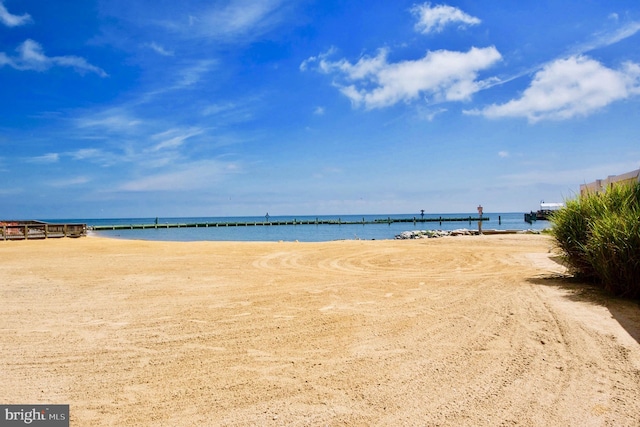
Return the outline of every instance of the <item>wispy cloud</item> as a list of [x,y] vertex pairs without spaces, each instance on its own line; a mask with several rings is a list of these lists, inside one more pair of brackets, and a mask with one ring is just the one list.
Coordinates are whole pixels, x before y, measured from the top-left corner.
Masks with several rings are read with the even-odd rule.
[[43,164],[51,163],[55,163],[59,161],[60,157],[61,156],[57,153],[49,153],[43,155],[29,158],[28,161],[31,163],[45,163]]
[[510,157],[510,153],[507,151],[501,151],[497,153],[500,158],[506,158]]
[[160,45],[155,42],[150,42],[152,43],[147,43],[143,45],[145,47],[150,49],[159,54],[163,56],[174,56],[174,52],[167,49]]
[[479,72],[492,66],[502,58],[496,47],[478,48],[473,47],[468,52],[446,51],[448,50],[430,51],[421,59],[400,61],[392,64],[387,61],[388,49],[380,49],[375,57],[362,57],[355,65],[344,59],[332,62],[329,58],[335,50],[305,60],[300,67],[303,71],[313,67],[320,72],[334,75],[337,79],[334,84],[356,107],[363,106],[367,109],[381,108],[391,106],[400,102],[411,102],[423,96],[433,102],[456,101],[467,101],[473,94],[492,82],[492,79],[483,81],[477,79]]
[[446,5],[437,5],[433,6],[428,2],[423,4],[414,6],[410,11],[419,19],[415,25],[415,29],[420,32],[425,34],[442,32],[447,25],[457,24],[461,28],[472,25],[477,25],[481,23],[480,19],[467,14],[458,8]]
[[187,139],[202,134],[204,130],[197,128],[192,128],[187,130],[179,129],[171,129],[152,136],[152,139],[160,141],[151,148],[151,151],[158,151],[166,149],[174,149],[182,146]]
[[561,120],[581,116],[586,116],[616,101],[640,94],[640,64],[628,62],[618,70],[607,68],[599,62],[584,56],[574,56],[569,58],[554,61],[536,73],[530,85],[519,99],[515,99],[503,104],[494,104],[479,110],[466,111],[467,114],[481,115],[490,118],[513,117],[525,117],[532,123],[544,120]]
[[286,7],[283,0],[230,0],[222,8],[217,2],[210,6],[192,11],[185,16],[179,17],[169,17],[159,22],[166,28],[187,38],[206,38],[221,42],[229,42],[234,43],[249,40],[259,36],[273,28],[282,21]]
[[84,160],[99,157],[103,155],[103,151],[98,149],[90,148],[92,149],[81,149],[68,153],[70,155],[77,160]]
[[9,27],[14,27],[23,25],[27,23],[31,22],[31,16],[28,14],[18,15],[14,15],[9,12],[3,4],[3,1],[0,0],[0,22]]
[[83,148],[73,151],[64,153],[64,155],[69,157],[74,160],[78,161],[89,162],[99,165],[103,167],[108,167],[116,165],[121,165],[125,162],[130,161],[130,157],[125,154],[119,154],[101,149],[97,148]]
[[507,174],[498,177],[497,181],[508,183],[513,187],[527,186],[536,183],[558,185],[564,185],[568,188],[614,174],[623,173],[637,169],[640,162],[640,158],[634,161],[604,164],[599,164],[578,169],[568,169],[564,170],[557,168],[550,170],[541,169],[540,166],[532,170],[525,170],[516,174]]
[[277,8],[281,1],[268,1],[234,1],[229,3],[226,8],[214,10],[203,16],[203,21],[222,33],[228,33],[232,34],[243,33],[253,28],[261,26]]
[[91,179],[85,176],[78,176],[76,177],[72,177],[64,179],[49,181],[48,185],[55,187],[59,187],[61,188],[80,185],[85,184],[91,181]]
[[125,132],[129,133],[144,123],[142,120],[132,115],[122,108],[112,108],[101,112],[92,114],[76,119],[75,123],[78,128],[97,128],[101,133],[108,132]]
[[448,110],[445,108],[419,108],[418,111],[418,118],[422,120],[425,120],[430,122],[434,120],[436,117],[438,115],[446,112]]
[[18,55],[13,57],[8,56],[4,52],[0,52],[0,67],[6,65],[14,68],[18,70],[25,70],[44,71],[52,67],[57,66],[74,68],[79,73],[89,72],[94,73],[102,77],[107,77],[108,75],[104,70],[89,63],[83,58],[76,56],[46,56],[41,45],[30,39],[29,38],[16,48]]
[[238,164],[231,162],[228,163],[213,159],[169,166],[165,172],[152,174],[129,181],[120,186],[121,191],[135,192],[152,191],[165,191],[196,190],[209,188],[214,184],[220,181],[225,175],[230,174],[238,173]]
[[[535,64],[515,74],[497,79],[489,84],[485,89],[505,84],[523,77],[531,75],[560,60],[564,60],[571,57],[580,56],[594,50],[608,47],[635,35],[640,31],[640,22],[633,21],[609,31],[603,31],[597,32],[587,41],[578,44],[568,49],[561,55],[549,61]],[[613,14],[609,17],[615,16],[615,20],[617,20],[617,15]]]
[[594,34],[593,38],[584,43],[582,43],[572,49],[569,55],[577,55],[586,53],[593,50],[610,46],[635,35],[640,31],[640,22],[634,21],[625,24],[611,31],[605,31]]
[[256,106],[262,102],[259,96],[252,96],[245,99],[213,104],[207,106],[202,110],[201,114],[206,117],[215,117],[216,121],[223,125],[227,125],[245,122],[252,120],[254,117]]
[[0,187],[0,195],[6,196],[20,194],[24,192],[24,188],[15,186],[16,187],[12,186],[13,187],[8,187],[4,188]]
[[216,63],[216,61],[206,59],[208,60],[202,60],[181,70],[178,75],[179,75],[177,82],[173,87],[173,89],[190,87],[196,84],[202,80],[204,76],[212,70]]

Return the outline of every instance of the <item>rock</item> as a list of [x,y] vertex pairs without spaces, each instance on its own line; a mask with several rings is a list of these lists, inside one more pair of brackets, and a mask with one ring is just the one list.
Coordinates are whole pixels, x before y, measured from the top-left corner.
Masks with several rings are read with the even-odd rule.
[[477,230],[459,229],[449,231],[437,230],[422,230],[406,231],[399,234],[395,236],[395,239],[403,240],[410,239],[437,238],[451,236],[464,236],[477,235],[479,234]]
[[442,237],[450,235],[450,232],[438,230],[415,230],[413,231],[406,231],[399,234],[395,236],[395,239],[405,240],[408,239],[414,239],[435,238]]

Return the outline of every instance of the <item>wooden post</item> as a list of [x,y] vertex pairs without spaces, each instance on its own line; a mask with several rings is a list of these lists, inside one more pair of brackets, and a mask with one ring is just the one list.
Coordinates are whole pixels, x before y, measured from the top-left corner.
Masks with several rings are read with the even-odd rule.
[[6,225],[4,225],[2,226],[3,236],[3,240],[6,240],[7,238],[7,229]]
[[28,225],[24,225],[24,232],[23,230],[24,235],[24,239],[27,240],[28,238]]
[[48,237],[48,224],[46,224],[44,225],[44,229],[45,239],[49,238]]
[[63,229],[64,238],[65,237],[67,237],[68,229],[67,224],[64,224]]

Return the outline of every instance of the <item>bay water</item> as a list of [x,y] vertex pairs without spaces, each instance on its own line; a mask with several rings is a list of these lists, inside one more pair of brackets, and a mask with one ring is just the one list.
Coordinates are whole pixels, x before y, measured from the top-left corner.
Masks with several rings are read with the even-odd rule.
[[[422,230],[450,230],[461,229],[478,230],[477,214],[461,213],[425,214],[423,218],[443,219],[443,222],[414,222],[365,224],[323,224],[273,225],[182,228],[161,228],[163,224],[209,223],[266,222],[266,216],[234,217],[184,217],[79,219],[69,219],[43,220],[52,223],[76,222],[85,223],[89,226],[102,225],[153,225],[157,222],[160,228],[106,230],[92,231],[95,235],[113,238],[164,241],[288,241],[315,242],[339,240],[374,240],[393,239],[403,231]],[[483,229],[510,230],[541,230],[552,227],[548,221],[536,221],[531,224],[524,221],[524,213],[484,213]],[[377,214],[375,215],[269,216],[269,221],[320,221],[325,220],[345,222],[373,222],[377,220],[398,219],[421,219],[421,214]],[[446,218],[468,218],[472,221],[463,221],[447,222]]]

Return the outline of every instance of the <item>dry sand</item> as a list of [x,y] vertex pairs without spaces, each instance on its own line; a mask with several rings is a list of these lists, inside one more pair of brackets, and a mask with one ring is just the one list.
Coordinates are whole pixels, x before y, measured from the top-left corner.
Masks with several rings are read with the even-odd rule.
[[615,299],[563,277],[564,269],[550,259],[551,240],[537,235],[505,235],[405,241],[344,241],[321,243],[142,242],[93,238],[0,242],[0,370],[0,403],[70,403],[72,426],[334,426],[499,426],[640,426],[640,312],[637,302]]

